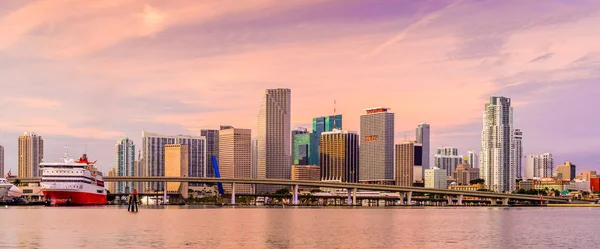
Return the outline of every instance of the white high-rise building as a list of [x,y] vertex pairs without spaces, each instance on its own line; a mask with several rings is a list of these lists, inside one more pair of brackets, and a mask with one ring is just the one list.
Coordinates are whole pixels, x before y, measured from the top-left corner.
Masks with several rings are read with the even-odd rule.
[[[115,148],[116,157],[115,162],[115,176],[135,176],[135,146],[133,141],[126,137],[116,143]],[[116,193],[124,193],[122,194],[132,193],[134,188],[134,182],[117,182],[115,185],[115,189]]]
[[[165,145],[170,144],[175,144],[188,145],[188,152],[189,156],[188,161],[188,168],[187,172],[189,177],[205,177],[207,174],[207,145],[205,137],[191,136],[186,135],[168,136],[144,131],[142,134],[143,152],[143,161],[145,165],[146,172],[146,176],[165,176]],[[153,182],[148,186],[148,190],[163,190],[164,186],[163,182]]]
[[[263,97],[258,117],[258,146],[257,179],[291,179],[291,102],[291,89],[266,89]],[[273,192],[278,188],[282,186],[258,186],[259,192]]]
[[391,184],[394,180],[394,113],[388,112],[390,108],[380,107],[365,109],[366,114],[361,115],[360,122],[359,181],[365,183]]
[[425,188],[446,189],[447,189],[447,175],[446,170],[435,167],[434,168],[428,169],[425,170]]
[[453,147],[439,147],[435,156],[434,157],[435,167],[441,169],[446,170],[447,176],[451,176],[453,171],[455,171],[458,165],[463,163],[463,156],[458,154],[458,149]]
[[430,159],[431,161],[430,154],[430,125],[426,123],[420,123],[416,129],[416,143],[421,144],[422,144],[422,175],[424,175],[424,170],[430,168]]
[[552,177],[553,167],[554,169],[554,163],[553,158],[551,153],[546,153],[542,154],[534,155],[529,155],[525,157],[525,165],[524,180],[534,179],[547,178]]
[[485,182],[487,189],[498,192],[511,192],[515,190],[516,186],[516,170],[511,163],[512,155],[512,143],[514,135],[513,122],[513,111],[510,98],[500,97],[491,97],[489,103],[486,103],[483,118],[482,144],[480,176]]
[[480,158],[479,160],[479,155],[477,152],[473,151],[468,151],[467,154],[467,162],[470,166],[472,168],[479,168]]
[[519,129],[515,129],[514,134],[512,148],[512,153],[511,164],[512,162],[511,168],[517,169],[516,170],[516,178],[518,179],[522,179],[522,166],[523,152],[523,148],[522,144],[523,134],[521,130]]

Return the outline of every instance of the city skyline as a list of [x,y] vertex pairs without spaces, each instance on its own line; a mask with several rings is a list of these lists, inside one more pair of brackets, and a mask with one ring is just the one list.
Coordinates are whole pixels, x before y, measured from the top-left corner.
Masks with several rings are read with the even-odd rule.
[[[523,155],[551,152],[557,162],[572,161],[582,169],[600,169],[596,148],[600,147],[600,132],[592,126],[600,117],[588,114],[593,106],[600,103],[597,68],[600,51],[596,48],[600,35],[595,27],[600,15],[593,10],[600,6],[597,2],[583,1],[578,5],[557,1],[539,3],[467,1],[411,1],[400,5],[388,0],[368,7],[373,11],[364,12],[364,3],[341,4],[328,1],[271,1],[271,7],[264,9],[250,2],[234,6],[223,2],[209,14],[181,3],[169,5],[134,1],[97,6],[84,2],[68,6],[62,1],[31,2],[0,2],[0,60],[3,94],[0,100],[5,107],[0,125],[0,144],[5,147],[5,172],[17,173],[17,136],[30,130],[45,138],[44,161],[59,161],[67,144],[73,158],[86,151],[106,173],[113,165],[113,142],[126,135],[141,145],[140,130],[150,130],[166,134],[199,135],[200,129],[215,129],[221,124],[251,128],[256,135],[256,118],[261,92],[268,88],[285,87],[293,91],[291,126],[309,127],[312,117],[333,114],[335,100],[338,113],[344,113],[344,130],[359,131],[359,116],[364,108],[382,105],[392,107],[397,116],[395,142],[402,142],[405,133],[412,134],[416,124],[425,121],[431,125],[431,149],[446,145],[465,150],[480,151],[481,105],[491,96],[505,96],[513,99],[515,126],[526,132]],[[131,31],[121,30],[111,19],[132,22]],[[389,89],[379,94],[362,94],[371,89]],[[509,21],[497,13],[511,13]],[[70,9],[69,13],[39,10],[54,10]],[[81,40],[77,46],[65,41]]]

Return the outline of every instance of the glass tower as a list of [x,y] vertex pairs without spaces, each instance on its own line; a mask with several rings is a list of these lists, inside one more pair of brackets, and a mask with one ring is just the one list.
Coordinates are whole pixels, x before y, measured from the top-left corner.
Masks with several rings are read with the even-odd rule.
[[327,132],[331,131],[335,128],[342,130],[343,129],[342,122],[342,115],[340,114],[338,115],[327,116],[321,117],[317,117],[313,119],[313,133],[315,133],[319,135],[320,136],[322,132]]

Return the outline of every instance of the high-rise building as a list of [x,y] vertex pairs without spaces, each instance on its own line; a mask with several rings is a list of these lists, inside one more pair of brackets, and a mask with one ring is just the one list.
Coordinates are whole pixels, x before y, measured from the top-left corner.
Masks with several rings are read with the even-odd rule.
[[525,166],[524,179],[526,180],[552,177],[553,167],[554,164],[552,154],[548,153],[536,155],[529,155],[525,157]]
[[293,165],[319,165],[319,143],[320,135],[313,133],[305,133],[301,134],[293,134]]
[[[232,128],[230,129],[221,130],[219,134],[219,170],[222,178],[237,178],[248,179],[252,178],[252,161],[251,130],[247,129]],[[242,194],[252,194],[252,186],[249,184],[235,184],[235,192]],[[231,184],[224,184],[224,190],[228,193],[232,192]]]
[[446,170],[433,167],[435,168],[427,169],[425,171],[425,188],[446,189],[447,189],[447,177]]
[[[201,136],[206,138],[206,153],[207,159],[206,157],[207,162],[206,173],[206,177],[215,177],[214,168],[212,157],[214,156],[218,159],[219,148],[218,141],[219,134],[219,130],[202,129],[200,133]],[[191,184],[194,185],[196,184]]]
[[576,165],[571,163],[572,162],[568,161],[563,165],[558,166],[555,173],[555,177],[562,180],[567,181],[572,181],[576,176]]
[[[184,177],[188,176],[189,154],[189,144],[167,144],[164,146],[165,164],[165,176],[170,177]],[[184,182],[168,182],[166,188],[168,193],[172,193],[176,192],[181,194],[186,199],[188,195],[188,183]]]
[[[107,182],[106,184],[106,188],[109,193],[115,193],[116,183],[114,182]],[[114,168],[112,168],[108,173],[107,175],[110,177],[114,177],[116,174],[116,169]]]
[[513,111],[510,98],[500,97],[491,97],[490,102],[485,104],[485,108],[483,121],[481,161],[480,175],[485,182],[487,189],[497,192],[513,192],[516,188],[516,168],[513,168],[514,164],[511,164],[511,149],[514,135],[513,120]]
[[321,170],[320,166],[314,165],[293,165],[292,168],[292,175],[291,179],[297,181],[320,181],[321,177]]
[[330,181],[349,182],[354,183],[358,182],[359,176],[359,148],[358,135],[355,133],[336,129],[329,132],[322,132],[320,139],[320,146],[321,180],[326,181]]
[[467,154],[466,162],[470,165],[471,168],[479,168],[479,155],[477,152],[473,151],[468,151]]
[[[138,158],[135,160],[134,165],[134,176],[139,177],[145,177],[146,171],[144,167],[145,167],[142,156],[141,157],[141,152],[138,153]],[[145,192],[145,183],[141,182],[136,182],[134,185],[135,190],[139,192]]]
[[455,171],[457,166],[458,165],[463,163],[463,156],[458,154],[458,149],[453,147],[439,147],[435,156],[434,155],[435,167],[446,170],[447,176],[451,176],[453,171]]
[[416,143],[421,144],[423,153],[422,154],[422,175],[424,175],[424,170],[430,168],[430,159],[431,161],[430,154],[430,125],[426,123],[420,123],[416,129]]
[[516,170],[516,178],[518,179],[523,179],[522,172],[523,147],[522,144],[523,134],[521,130],[519,129],[515,129],[514,132],[513,142],[512,147],[511,168],[517,169]]
[[34,133],[27,132],[19,137],[18,142],[18,173],[19,177],[25,178],[32,177],[40,177],[40,172],[39,165],[42,161],[44,152],[43,145],[43,141],[42,137]]
[[414,144],[416,142],[409,141],[398,144],[397,143],[395,147],[396,175],[396,185],[399,186],[412,187],[414,180],[414,170],[413,172],[415,166],[422,166],[416,163],[420,164],[422,162],[416,162],[416,158],[420,161],[422,159],[422,155],[414,156],[418,149],[415,148],[422,148],[420,144]]
[[457,185],[470,185],[470,180],[474,180],[479,178],[479,169],[475,168],[470,168],[472,167],[468,164],[459,164],[456,169],[453,173],[452,175]]
[[258,139],[256,138],[252,138],[251,144],[252,148],[251,147],[252,153],[252,178],[255,179],[257,178],[258,162]]
[[360,181],[366,183],[391,184],[394,180],[394,113],[389,112],[390,108],[380,107],[365,109],[366,114],[361,115],[360,120],[360,175]]
[[[165,161],[164,146],[167,144],[184,144],[188,145],[188,176],[193,177],[205,177],[207,170],[206,138],[204,137],[189,136],[185,135],[169,136],[151,133],[145,131],[142,133],[143,153],[143,160],[147,171],[146,176],[164,176]],[[148,190],[163,190],[164,186],[163,182],[153,182],[148,185]]]
[[4,154],[4,148],[1,144],[0,146],[0,177],[4,177],[5,176],[4,173],[4,166],[5,168],[4,163],[5,159]]
[[343,130],[342,121],[342,114],[337,114],[339,115],[335,115],[319,117],[313,118],[312,126],[313,132],[314,133],[318,134],[320,136],[322,132],[327,132],[331,131],[335,128],[336,129]]
[[[133,141],[126,137],[117,142],[115,146],[115,151],[116,157],[115,162],[116,176],[134,176],[135,166],[134,164],[135,160],[135,146]],[[121,193],[125,194],[132,193],[134,188],[134,182],[116,182],[115,193]]]
[[[291,89],[266,89],[263,97],[258,117],[258,151],[257,174],[257,179],[291,179]],[[259,192],[273,192],[278,188],[282,186],[259,186]]]

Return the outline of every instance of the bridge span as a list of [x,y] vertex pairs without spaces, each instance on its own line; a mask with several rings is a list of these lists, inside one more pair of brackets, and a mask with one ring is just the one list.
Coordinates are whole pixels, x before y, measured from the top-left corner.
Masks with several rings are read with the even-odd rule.
[[[496,200],[500,200],[504,205],[508,205],[510,200],[517,201],[540,201],[541,197],[532,195],[511,194],[482,191],[463,191],[443,189],[437,189],[417,187],[404,187],[400,186],[335,182],[311,181],[301,181],[281,179],[251,179],[229,178],[178,177],[151,177],[105,176],[103,178],[105,182],[181,182],[204,183],[225,183],[232,184],[234,190],[232,196],[232,200],[234,203],[235,189],[235,184],[283,185],[289,186],[293,187],[294,193],[294,204],[298,203],[298,192],[299,186],[321,187],[343,189],[348,189],[348,198],[352,203],[356,203],[357,190],[387,191],[400,193],[400,196],[405,196],[408,204],[410,204],[413,193],[433,194],[447,197],[450,203],[456,196],[457,204],[461,205],[463,197],[469,197]],[[549,203],[568,203],[569,199],[558,197],[552,197],[544,196],[543,201]],[[40,182],[42,178],[18,178],[23,183],[31,183]]]

